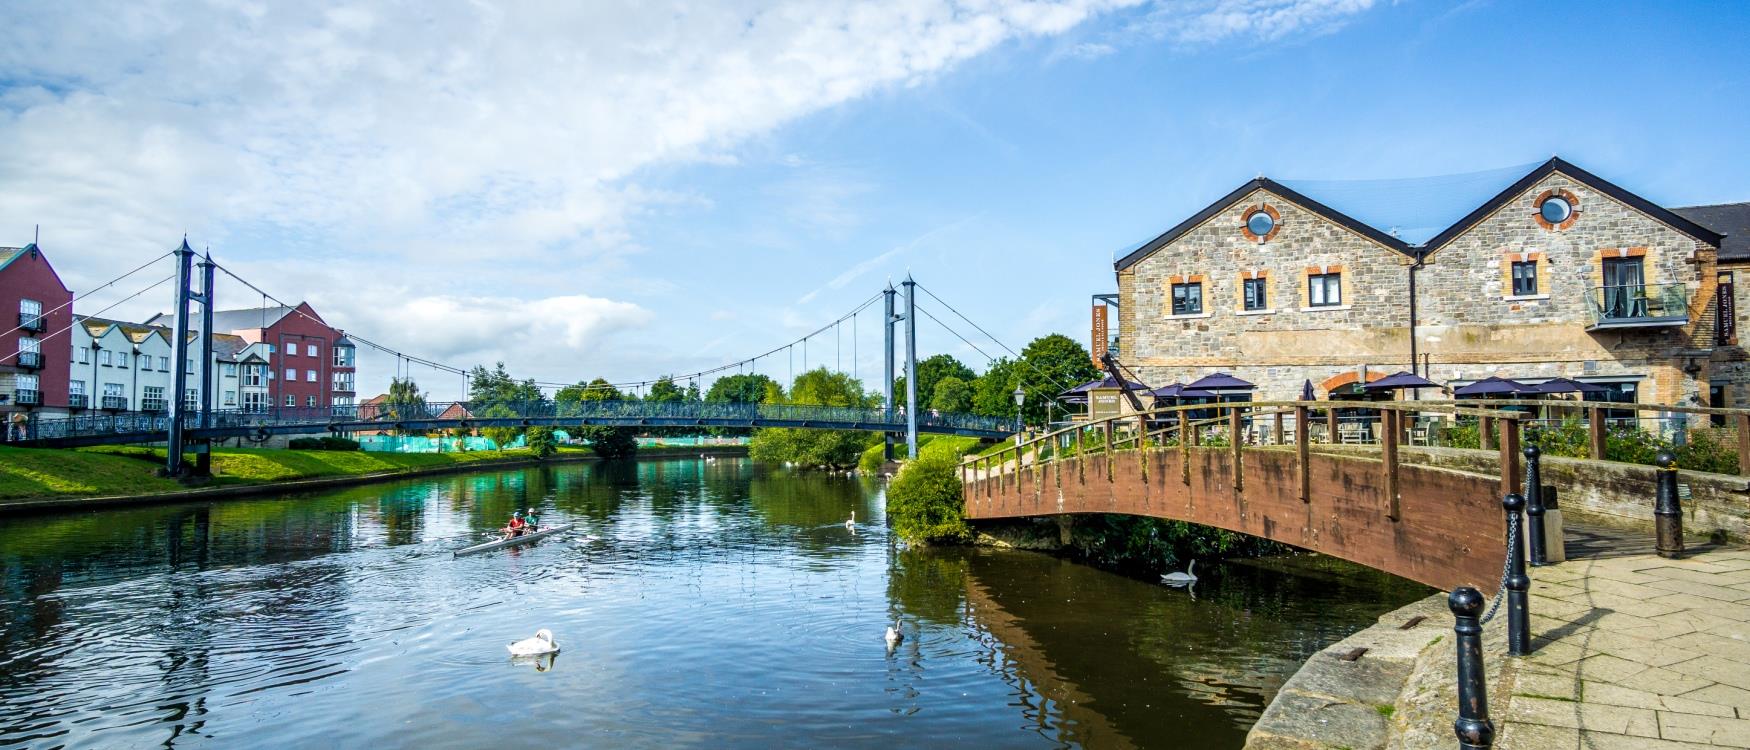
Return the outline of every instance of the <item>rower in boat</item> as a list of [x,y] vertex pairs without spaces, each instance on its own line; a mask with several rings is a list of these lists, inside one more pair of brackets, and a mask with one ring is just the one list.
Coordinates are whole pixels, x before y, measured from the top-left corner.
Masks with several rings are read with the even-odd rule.
[[540,530],[540,519],[538,509],[532,508],[527,512],[526,523],[526,533],[532,533]]
[[528,527],[522,516],[522,512],[520,510],[513,512],[513,517],[502,531],[504,532],[504,539],[510,539],[516,537],[521,536],[526,532]]

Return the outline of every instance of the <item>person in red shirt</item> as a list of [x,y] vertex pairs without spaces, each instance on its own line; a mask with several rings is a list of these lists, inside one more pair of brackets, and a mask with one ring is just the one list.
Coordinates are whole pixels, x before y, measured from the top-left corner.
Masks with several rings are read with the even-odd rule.
[[527,526],[522,517],[521,511],[514,511],[512,519],[504,530],[506,539],[522,535],[526,530]]

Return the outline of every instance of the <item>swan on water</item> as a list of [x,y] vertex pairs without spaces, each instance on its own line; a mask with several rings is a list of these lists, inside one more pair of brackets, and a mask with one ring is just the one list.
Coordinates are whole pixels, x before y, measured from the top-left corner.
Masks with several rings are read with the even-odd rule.
[[845,528],[854,530],[855,524],[855,512],[853,509],[849,518],[844,523]]
[[899,629],[900,623],[896,620],[893,625],[886,629],[884,637],[888,650],[891,651],[899,645],[904,639],[903,633]]
[[1161,575],[1162,582],[1171,585],[1188,585],[1198,581],[1197,577],[1194,573],[1195,560],[1193,558],[1184,573],[1174,572]]
[[506,647],[513,656],[535,656],[556,653],[561,649],[554,641],[550,630],[544,628],[539,630],[533,637],[509,644]]

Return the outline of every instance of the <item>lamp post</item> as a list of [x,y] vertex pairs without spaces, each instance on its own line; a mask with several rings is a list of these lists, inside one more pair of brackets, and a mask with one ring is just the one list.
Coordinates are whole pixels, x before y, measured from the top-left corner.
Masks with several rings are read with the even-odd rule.
[[1026,396],[1025,390],[1018,385],[1013,394],[1014,399],[1017,409],[1017,414],[1015,440],[1016,447],[1019,447],[1022,443],[1022,432],[1023,428],[1022,409]]

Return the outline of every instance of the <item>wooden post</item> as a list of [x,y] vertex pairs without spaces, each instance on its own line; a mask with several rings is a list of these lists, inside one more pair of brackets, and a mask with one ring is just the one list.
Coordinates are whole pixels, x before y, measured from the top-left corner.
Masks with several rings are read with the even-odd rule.
[[1750,476],[1750,414],[1735,414],[1734,421],[1737,434],[1738,454],[1738,475],[1743,476]]
[[1076,433],[1076,445],[1078,476],[1078,482],[1085,483],[1085,469],[1086,455],[1084,435],[1086,429],[1085,425],[1077,428]]
[[1327,430],[1326,443],[1334,445],[1339,443],[1338,430],[1338,414],[1336,409],[1333,405],[1325,410],[1325,417]]
[[1242,457],[1243,443],[1241,410],[1237,407],[1230,407],[1229,412],[1229,426],[1231,450],[1233,477],[1233,487],[1236,493],[1243,490],[1243,462]]
[[1500,493],[1504,496],[1518,491],[1521,479],[1520,470],[1520,434],[1516,419],[1503,418],[1495,421],[1499,422],[1499,445],[1500,467],[1502,472]]
[[1298,478],[1300,498],[1303,503],[1310,503],[1310,496],[1309,437],[1310,427],[1308,423],[1309,411],[1307,407],[1296,405],[1295,410],[1295,428]]
[[1110,482],[1114,479],[1113,467],[1114,449],[1114,423],[1108,419],[1103,426],[1103,455],[1106,479]]
[[[1606,453],[1606,438],[1605,409],[1601,407],[1589,407],[1588,414],[1590,446],[1589,457],[1593,460],[1603,460]],[[1740,455],[1742,455],[1744,437],[1741,431],[1740,436]]]
[[1284,413],[1278,409],[1274,416],[1273,439],[1273,444],[1278,445],[1282,445],[1284,441]]
[[1494,434],[1496,420],[1492,417],[1484,416],[1479,419],[1479,448],[1483,450],[1491,450],[1496,447]]
[[1381,411],[1380,420],[1381,425],[1380,440],[1383,473],[1382,482],[1386,503],[1387,517],[1394,522],[1399,520],[1398,471],[1398,424],[1401,414],[1394,410],[1387,409]]
[[1182,480],[1184,484],[1190,485],[1191,481],[1190,463],[1191,463],[1189,419],[1185,410],[1181,410],[1177,412],[1180,431],[1180,447],[1182,471]]

